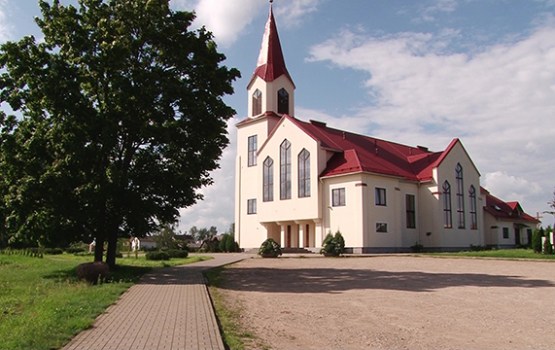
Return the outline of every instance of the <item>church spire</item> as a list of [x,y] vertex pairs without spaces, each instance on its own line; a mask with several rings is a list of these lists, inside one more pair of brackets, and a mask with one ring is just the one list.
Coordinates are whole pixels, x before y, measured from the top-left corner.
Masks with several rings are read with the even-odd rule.
[[273,13],[272,6],[272,1],[270,1],[269,17],[265,27],[265,30],[259,55],[256,68],[253,77],[257,76],[267,82],[271,82],[285,74],[292,84],[293,82],[287,70],[280,42],[276,24]]

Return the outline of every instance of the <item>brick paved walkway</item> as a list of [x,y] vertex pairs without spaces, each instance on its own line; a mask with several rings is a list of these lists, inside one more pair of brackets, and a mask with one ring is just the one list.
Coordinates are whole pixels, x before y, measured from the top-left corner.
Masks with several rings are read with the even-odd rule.
[[192,349],[197,350],[214,349],[223,350],[224,346],[202,273],[204,270],[249,258],[249,254],[214,254],[214,259],[193,264],[164,269],[144,276],[139,283],[133,286],[113,305],[108,308],[105,313],[99,316],[91,328],[80,333],[62,350],[132,350]]

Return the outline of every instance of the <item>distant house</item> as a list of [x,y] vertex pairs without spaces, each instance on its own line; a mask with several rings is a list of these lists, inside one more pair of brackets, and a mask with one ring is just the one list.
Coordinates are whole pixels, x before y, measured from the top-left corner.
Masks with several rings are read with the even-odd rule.
[[484,209],[484,217],[485,245],[490,246],[504,248],[530,244],[532,235],[534,229],[541,221],[524,212],[521,206],[518,202],[506,202],[490,194],[486,189],[481,188],[482,196],[486,198]]
[[151,237],[142,237],[144,238],[140,238],[140,245],[141,249],[149,250],[157,247],[157,244],[155,240]]
[[535,224],[519,205],[498,201],[499,212],[493,203],[494,197],[481,188],[479,171],[460,139],[454,138],[444,149],[435,152],[421,146],[410,146],[329,127],[326,123],[312,120],[304,121],[295,117],[294,91],[295,85],[286,67],[271,6],[256,69],[248,85],[248,116],[237,124],[237,141],[235,211],[236,238],[241,248],[257,248],[266,238],[273,238],[283,247],[298,247],[318,249],[327,233],[341,231],[351,252],[407,251],[417,243],[429,249],[446,250],[464,249],[472,245],[512,246],[527,242],[529,230]]

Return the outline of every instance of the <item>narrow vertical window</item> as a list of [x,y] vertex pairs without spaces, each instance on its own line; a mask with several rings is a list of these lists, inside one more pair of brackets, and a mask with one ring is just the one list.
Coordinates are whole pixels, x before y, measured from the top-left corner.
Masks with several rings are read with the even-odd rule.
[[382,206],[386,206],[386,189],[384,188],[375,188],[375,205]]
[[451,228],[452,226],[452,221],[451,200],[451,189],[450,185],[448,181],[445,181],[443,185],[443,200],[444,222],[444,227],[447,228]]
[[345,188],[338,188],[336,189],[332,189],[332,206],[334,207],[341,206],[345,206],[346,203],[345,198]]
[[287,91],[283,88],[278,91],[278,114],[288,114],[289,112],[289,95]]
[[280,147],[280,199],[291,199],[291,144],[288,140],[284,140]]
[[256,199],[248,199],[247,202],[247,214],[249,215],[258,213],[257,212]]
[[248,166],[255,166],[257,162],[256,160],[257,144],[257,135],[253,135],[248,138]]
[[409,228],[416,228],[416,215],[415,196],[413,195],[407,194],[406,197],[406,227]]
[[477,211],[476,192],[475,188],[472,184],[469,191],[470,205],[471,229],[477,229]]
[[298,197],[310,197],[311,193],[310,182],[310,154],[305,148],[298,154]]
[[463,170],[462,166],[458,163],[455,170],[456,174],[457,190],[457,208],[458,224],[458,228],[465,228],[465,216],[464,195],[463,174]]
[[273,201],[273,160],[268,156],[263,163],[263,202]]
[[253,92],[252,97],[252,116],[254,116],[258,115],[262,113],[262,92],[258,89],[257,89]]

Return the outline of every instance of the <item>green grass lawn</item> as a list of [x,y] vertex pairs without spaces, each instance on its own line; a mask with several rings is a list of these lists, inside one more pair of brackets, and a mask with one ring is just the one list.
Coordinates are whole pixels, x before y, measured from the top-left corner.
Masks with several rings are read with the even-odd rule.
[[208,257],[193,256],[185,259],[172,259],[168,261],[147,261],[143,256],[137,259],[124,257],[117,260],[118,268],[112,273],[112,281],[94,286],[75,280],[75,269],[78,264],[92,261],[92,256],[56,255],[45,255],[43,259],[19,255],[0,255],[0,350],[58,349],[80,331],[91,326],[96,317],[100,314],[145,273],[156,267],[181,265],[207,259]]
[[547,260],[551,260],[555,261],[555,255],[549,255],[536,253],[531,249],[499,249],[497,250],[469,251],[456,252],[452,253],[428,253],[426,254],[437,256],[458,257],[456,256],[465,257],[476,257],[491,258],[514,259],[526,259]]

